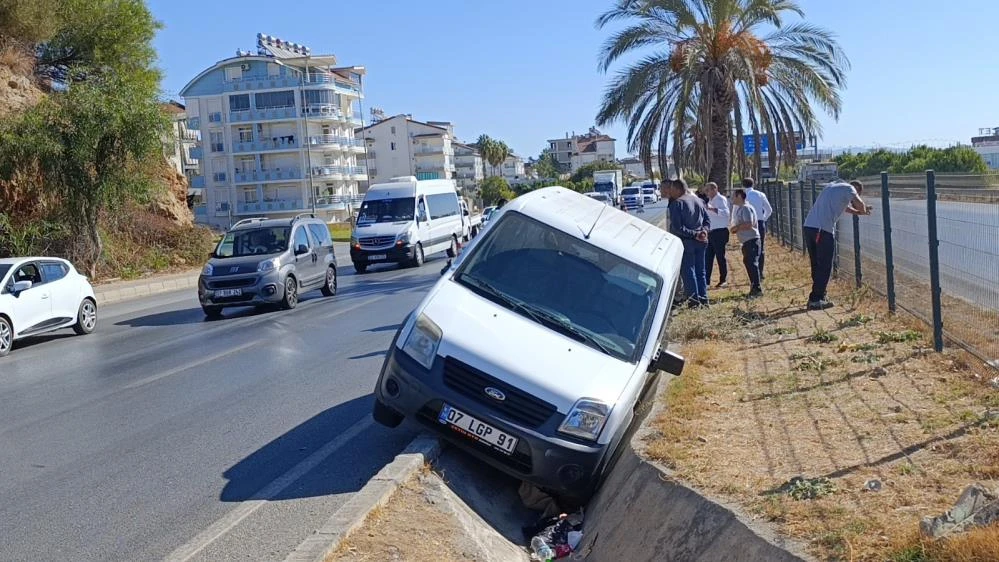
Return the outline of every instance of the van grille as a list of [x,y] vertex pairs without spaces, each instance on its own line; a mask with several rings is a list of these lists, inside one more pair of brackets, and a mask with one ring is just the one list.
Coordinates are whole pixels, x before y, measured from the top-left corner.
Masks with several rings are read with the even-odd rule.
[[236,288],[248,287],[253,285],[257,282],[255,277],[250,277],[248,278],[232,279],[212,281],[208,283],[209,288],[213,289]]
[[395,242],[395,237],[391,236],[384,236],[380,237],[368,237],[359,239],[359,242],[362,247],[382,247],[390,245]]
[[[502,413],[512,420],[529,427],[536,428],[548,420],[556,411],[556,407],[527,393],[484,373],[473,367],[448,356],[445,360],[443,378],[445,385],[462,394]],[[501,390],[506,396],[506,400],[500,401],[489,398],[484,390],[487,386]]]

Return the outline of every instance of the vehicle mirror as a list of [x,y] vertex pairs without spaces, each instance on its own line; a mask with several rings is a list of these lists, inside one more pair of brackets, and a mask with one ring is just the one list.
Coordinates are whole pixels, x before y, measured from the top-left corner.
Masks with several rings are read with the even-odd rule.
[[31,288],[33,283],[29,280],[24,280],[22,281],[16,281],[13,285],[12,293],[18,294]]
[[309,253],[309,249],[306,245],[302,244],[297,246],[295,251],[296,255],[300,255],[307,254]]
[[664,349],[659,354],[654,361],[650,363],[650,371],[661,370],[671,374],[679,376],[683,371],[685,364],[685,359],[680,355],[668,350]]

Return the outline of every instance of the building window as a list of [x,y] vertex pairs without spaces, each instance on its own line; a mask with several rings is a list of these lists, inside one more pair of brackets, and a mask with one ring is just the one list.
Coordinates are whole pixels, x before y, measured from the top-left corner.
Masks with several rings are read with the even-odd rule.
[[239,127],[237,130],[238,134],[239,142],[243,143],[248,142],[252,142],[253,138],[252,127]]
[[211,131],[209,134],[209,140],[211,152],[224,152],[224,139],[222,131]]
[[390,129],[392,135],[395,135],[396,133],[396,128],[395,126],[391,126]]
[[306,90],[305,92],[306,103],[309,105],[332,105],[336,107],[340,107],[340,95],[330,90]]
[[396,144],[395,142],[391,142],[390,145],[390,150],[396,150]]
[[258,203],[258,196],[256,187],[243,187],[241,190],[241,199],[244,204],[253,204]]
[[242,76],[242,66],[229,66],[225,68],[225,76],[227,81],[241,80]]
[[249,94],[240,94],[236,95],[229,95],[229,101],[230,111],[242,111],[250,109],[250,103]]
[[255,93],[255,105],[257,109],[283,108],[295,106],[295,96],[293,90],[286,90],[288,91],[268,92]]

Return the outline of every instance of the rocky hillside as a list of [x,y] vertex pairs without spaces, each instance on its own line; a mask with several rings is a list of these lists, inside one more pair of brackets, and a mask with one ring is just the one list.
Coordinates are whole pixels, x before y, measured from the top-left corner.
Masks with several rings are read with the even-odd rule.
[[36,85],[32,77],[21,72],[24,66],[24,62],[16,59],[18,55],[3,53],[0,57],[0,118],[23,111],[37,104],[45,94]]

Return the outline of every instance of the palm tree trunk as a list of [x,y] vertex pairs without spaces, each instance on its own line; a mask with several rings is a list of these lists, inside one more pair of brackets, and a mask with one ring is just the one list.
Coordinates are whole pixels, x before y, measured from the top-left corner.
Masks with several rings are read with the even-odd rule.
[[727,85],[719,83],[712,88],[711,94],[710,136],[711,140],[710,155],[710,168],[708,172],[708,181],[715,182],[722,192],[728,192],[731,181],[730,168],[732,144],[731,116],[732,106],[732,98],[726,90]]

